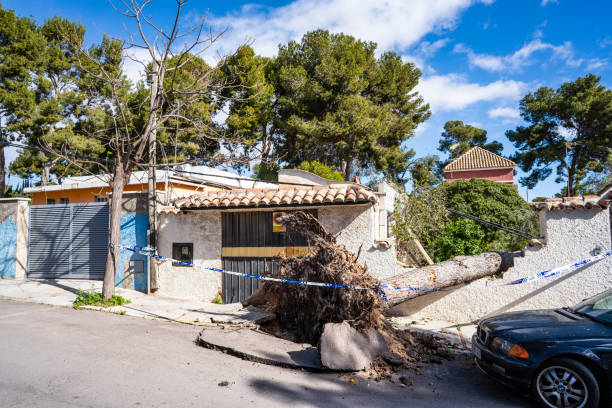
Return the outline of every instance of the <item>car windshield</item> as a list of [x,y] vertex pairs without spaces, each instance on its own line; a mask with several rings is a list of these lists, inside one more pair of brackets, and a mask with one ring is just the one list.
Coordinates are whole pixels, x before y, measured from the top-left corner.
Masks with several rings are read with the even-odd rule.
[[602,293],[584,301],[572,308],[575,312],[589,316],[597,320],[611,324],[612,324],[612,289]]

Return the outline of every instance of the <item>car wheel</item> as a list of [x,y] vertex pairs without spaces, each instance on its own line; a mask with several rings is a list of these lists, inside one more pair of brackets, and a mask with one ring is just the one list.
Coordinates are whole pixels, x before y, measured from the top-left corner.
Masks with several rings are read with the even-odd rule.
[[533,389],[534,395],[541,405],[548,408],[596,408],[600,400],[600,393],[599,386],[595,377],[591,371],[583,364],[575,360],[567,358],[558,358],[550,361],[538,370],[535,376]]

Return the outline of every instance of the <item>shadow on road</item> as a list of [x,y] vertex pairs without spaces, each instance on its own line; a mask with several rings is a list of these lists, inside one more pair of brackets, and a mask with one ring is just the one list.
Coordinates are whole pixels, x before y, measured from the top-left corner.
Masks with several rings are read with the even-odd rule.
[[[330,407],[351,408],[357,406],[382,407],[395,406],[426,407],[536,407],[537,405],[508,388],[496,382],[484,374],[473,364],[472,357],[466,354],[458,356],[454,361],[446,361],[442,364],[426,364],[419,371],[421,375],[412,370],[403,374],[414,383],[410,386],[405,386],[399,382],[393,382],[385,380],[378,382],[345,374],[310,374],[316,378],[317,387],[312,387],[307,384],[298,387],[264,379],[255,379],[251,381],[251,386],[257,393],[270,394],[277,400],[284,401],[288,404],[300,406],[305,405],[321,407]],[[327,386],[320,386],[323,382]],[[352,377],[354,382],[349,382]]]

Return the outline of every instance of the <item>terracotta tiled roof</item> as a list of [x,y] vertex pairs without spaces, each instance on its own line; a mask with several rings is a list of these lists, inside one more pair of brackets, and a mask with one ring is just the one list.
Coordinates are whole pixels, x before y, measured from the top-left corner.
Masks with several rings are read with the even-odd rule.
[[612,200],[606,197],[594,195],[588,195],[581,197],[548,198],[543,202],[537,202],[529,203],[537,210],[549,210],[547,211],[559,210],[584,209],[582,208],[591,209],[591,208],[598,209],[607,209],[609,206]]
[[375,193],[361,186],[349,184],[341,184],[325,186],[306,186],[302,188],[256,189],[248,189],[217,191],[213,191],[176,200],[172,206],[162,207],[161,212],[171,212],[176,213],[184,209],[230,208],[267,207],[276,207],[302,205],[322,205],[356,203],[365,203],[377,201]]
[[466,152],[454,160],[444,167],[444,171],[455,170],[481,169],[486,168],[502,168],[515,167],[516,163],[503,157],[476,146]]

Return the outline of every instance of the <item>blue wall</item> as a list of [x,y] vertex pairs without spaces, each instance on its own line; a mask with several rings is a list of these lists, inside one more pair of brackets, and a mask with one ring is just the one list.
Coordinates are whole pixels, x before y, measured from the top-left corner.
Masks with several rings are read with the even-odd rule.
[[0,277],[7,278],[15,278],[16,260],[17,232],[17,228],[12,215],[4,221],[0,223]]
[[[148,213],[129,213],[121,216],[121,244],[128,246],[136,245],[137,246],[147,246],[148,217]],[[126,287],[124,280],[126,270],[124,271],[126,261],[137,260],[144,260],[144,274],[134,274],[133,288],[131,285],[127,287],[133,289],[146,293],[147,289],[148,257],[143,255],[128,251],[122,249],[116,279],[116,286]]]

